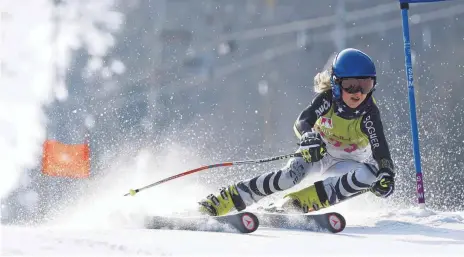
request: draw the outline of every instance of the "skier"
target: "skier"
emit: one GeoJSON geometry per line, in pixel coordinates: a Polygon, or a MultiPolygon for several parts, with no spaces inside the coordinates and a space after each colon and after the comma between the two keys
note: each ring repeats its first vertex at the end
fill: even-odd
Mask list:
{"type": "Polygon", "coordinates": [[[377,196],[386,198],[394,192],[394,166],[384,133],[379,110],[372,95],[376,85],[376,66],[368,55],[357,49],[349,48],[338,53],[333,61],[331,69],[317,74],[314,78],[314,87],[317,94],[308,107],[301,112],[294,125],[294,131],[300,140],[298,151],[303,156],[291,158],[283,169],[266,173],[247,180],[232,184],[221,189],[218,195],[210,195],[200,202],[200,212],[215,216],[225,215],[234,209],[240,211],[267,196],[279,191],[287,190],[300,182],[309,174],[323,174],[326,178],[298,191],[286,195],[285,207],[296,208],[304,213],[328,207],[346,199],[367,189],[377,196]],[[376,162],[368,163],[371,155],[376,162]]]}

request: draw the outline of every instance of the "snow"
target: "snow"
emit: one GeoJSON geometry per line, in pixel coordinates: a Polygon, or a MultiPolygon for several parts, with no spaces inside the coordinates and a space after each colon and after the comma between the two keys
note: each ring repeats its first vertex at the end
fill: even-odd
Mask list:
{"type": "MultiPolygon", "coordinates": [[[[40,159],[42,143],[46,136],[47,118],[42,107],[49,105],[55,100],[66,101],[68,97],[68,87],[65,83],[65,73],[70,67],[73,51],[84,48],[91,57],[88,63],[89,75],[99,72],[103,72],[109,68],[102,64],[96,67],[93,60],[104,57],[109,49],[114,43],[113,33],[118,30],[124,20],[121,14],[112,10],[115,0],[78,0],[62,1],[59,8],[53,8],[53,1],[47,0],[25,0],[20,3],[13,1],[1,1],[0,36],[2,42],[0,46],[1,62],[0,73],[0,155],[8,158],[2,158],[2,169],[10,171],[4,173],[0,182],[0,196],[5,196],[19,186],[26,175],[24,170],[36,167],[40,159]],[[56,20],[60,21],[58,26],[53,25],[56,20]]],[[[114,73],[123,73],[125,68],[119,60],[114,60],[110,63],[112,72],[107,72],[108,76],[114,73]]]]}
{"type": "Polygon", "coordinates": [[[173,146],[156,156],[149,151],[142,151],[133,162],[116,170],[117,176],[109,176],[93,182],[95,183],[79,203],[69,207],[47,223],[36,227],[2,226],[2,255],[17,256],[56,256],[60,255],[93,256],[131,256],[140,255],[165,256],[357,256],[461,256],[464,251],[464,212],[441,212],[416,208],[395,208],[384,203],[373,195],[366,195],[327,209],[342,213],[347,221],[347,226],[342,233],[332,234],[302,231],[273,229],[261,227],[252,234],[238,234],[229,232],[208,232],[157,230],[148,230],[141,228],[144,215],[173,213],[182,208],[191,209],[196,205],[196,201],[210,192],[195,183],[194,175],[141,192],[133,197],[121,196],[128,191],[128,186],[142,186],[159,179],[152,176],[152,169],[165,170],[169,168],[176,170],[185,170],[199,164],[172,163],[181,155],[181,148],[173,146]],[[130,175],[122,171],[129,169],[133,171],[130,175]],[[181,191],[183,197],[175,197],[181,191]],[[166,162],[158,162],[160,157],[166,162]]]}
{"type": "Polygon", "coordinates": [[[138,228],[126,229],[79,229],[44,227],[2,227],[2,255],[34,255],[47,256],[70,255],[113,256],[130,255],[175,256],[335,256],[461,256],[464,251],[464,213],[431,213],[421,220],[417,211],[410,211],[402,214],[384,216],[368,225],[349,225],[344,232],[337,234],[328,234],[313,232],[260,228],[252,234],[240,234],[220,232],[205,232],[158,230],[146,230],[138,228]],[[23,247],[26,241],[28,247],[23,247]]]}
{"type": "Polygon", "coordinates": [[[65,208],[58,214],[52,215],[49,222],[36,227],[28,226],[1,226],[1,254],[7,256],[131,256],[140,255],[163,256],[308,256],[382,256],[461,256],[464,251],[464,212],[443,212],[390,206],[372,195],[365,195],[331,208],[327,211],[337,211],[343,214],[347,221],[347,226],[343,232],[336,234],[329,234],[305,231],[272,229],[261,227],[252,234],[239,234],[227,232],[205,232],[158,230],[147,230],[142,228],[143,216],[153,214],[169,214],[184,209],[192,209],[200,198],[210,193],[207,189],[200,187],[195,175],[187,176],[141,192],[132,198],[122,196],[131,187],[135,188],[149,184],[179,171],[199,166],[206,161],[187,157],[191,162],[178,162],[179,156],[186,152],[180,146],[172,145],[163,152],[155,154],[147,149],[142,150],[132,161],[124,165],[116,164],[117,168],[112,167],[111,175],[94,180],[79,202],[65,208]],[[154,170],[170,170],[172,174],[153,174],[154,170]],[[183,197],[175,197],[181,193],[183,197]]]}

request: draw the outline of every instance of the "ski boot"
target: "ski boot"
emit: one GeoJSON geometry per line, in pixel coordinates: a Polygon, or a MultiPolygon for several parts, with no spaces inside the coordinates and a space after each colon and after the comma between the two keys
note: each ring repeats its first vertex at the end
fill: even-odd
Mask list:
{"type": "Polygon", "coordinates": [[[289,211],[303,211],[303,213],[306,213],[319,210],[331,206],[331,203],[330,203],[322,181],[318,181],[312,185],[299,191],[294,192],[286,195],[283,197],[290,197],[281,207],[289,211]]]}
{"type": "Polygon", "coordinates": [[[198,203],[200,204],[199,211],[202,213],[207,214],[211,216],[221,216],[227,214],[235,208],[238,212],[246,208],[246,206],[235,185],[231,185],[226,188],[225,187],[221,189],[219,195],[216,196],[212,194],[208,196],[205,200],[198,203]]]}

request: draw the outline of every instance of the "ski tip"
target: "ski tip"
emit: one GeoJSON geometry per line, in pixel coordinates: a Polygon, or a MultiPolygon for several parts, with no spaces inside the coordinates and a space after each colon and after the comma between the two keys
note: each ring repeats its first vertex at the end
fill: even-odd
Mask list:
{"type": "Polygon", "coordinates": [[[343,231],[346,226],[346,222],[345,218],[341,214],[333,212],[334,213],[327,213],[328,228],[330,232],[334,233],[338,233],[342,231],[343,231]]]}
{"type": "Polygon", "coordinates": [[[255,214],[247,212],[244,212],[240,214],[240,219],[242,223],[243,227],[243,230],[240,232],[247,233],[251,233],[257,230],[259,226],[259,220],[255,214]]]}

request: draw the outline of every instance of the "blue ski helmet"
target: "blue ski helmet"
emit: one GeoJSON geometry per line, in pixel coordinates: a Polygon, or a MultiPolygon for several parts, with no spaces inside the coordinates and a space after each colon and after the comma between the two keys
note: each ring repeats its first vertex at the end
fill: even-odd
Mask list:
{"type": "Polygon", "coordinates": [[[338,53],[334,59],[332,65],[332,73],[331,82],[333,91],[333,95],[338,101],[341,97],[341,87],[337,79],[346,78],[351,78],[362,77],[360,78],[373,77],[374,79],[374,86],[375,84],[376,74],[376,70],[375,65],[371,58],[363,52],[357,49],[351,48],[347,48],[338,53]]]}

